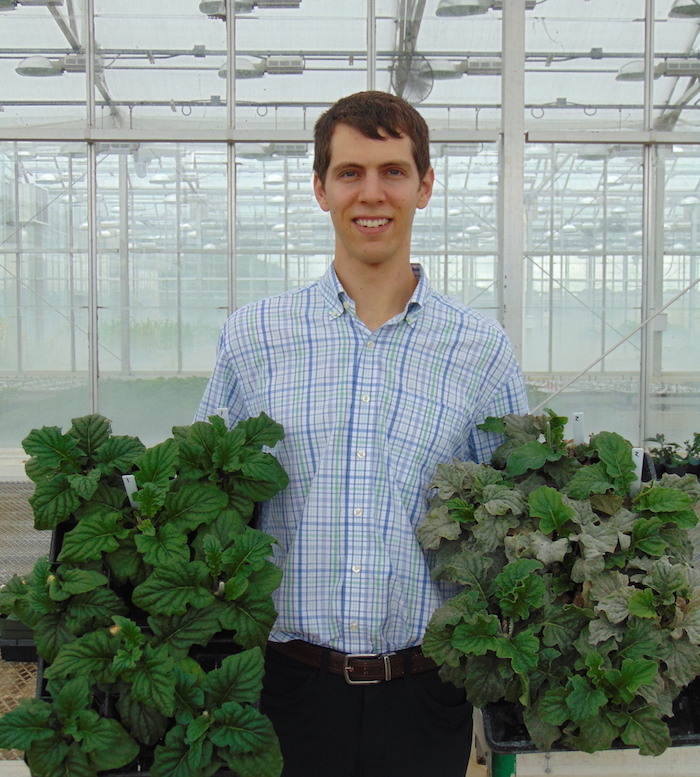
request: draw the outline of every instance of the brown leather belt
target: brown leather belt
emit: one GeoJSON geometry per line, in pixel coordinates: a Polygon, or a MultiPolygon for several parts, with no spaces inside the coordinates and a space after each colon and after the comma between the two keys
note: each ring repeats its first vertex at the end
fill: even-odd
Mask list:
{"type": "Polygon", "coordinates": [[[295,640],[284,643],[268,642],[269,647],[295,660],[315,668],[321,668],[325,652],[328,656],[327,671],[342,676],[350,685],[363,684],[374,684],[405,676],[407,663],[412,674],[423,672],[437,668],[433,659],[424,656],[420,646],[386,654],[348,654],[314,645],[300,640],[295,640]]]}

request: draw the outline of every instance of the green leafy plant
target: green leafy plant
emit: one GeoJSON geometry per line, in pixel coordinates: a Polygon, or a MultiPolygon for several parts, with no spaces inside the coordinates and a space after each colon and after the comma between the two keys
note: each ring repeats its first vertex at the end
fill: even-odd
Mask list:
{"type": "Polygon", "coordinates": [[[544,415],[489,418],[482,428],[506,434],[506,441],[497,449],[489,466],[464,461],[440,466],[433,483],[435,494],[428,514],[417,535],[434,557],[434,577],[459,585],[459,592],[435,612],[425,636],[424,651],[440,664],[443,679],[465,687],[469,700],[477,707],[504,700],[518,704],[533,743],[542,750],[563,746],[590,752],[610,748],[615,741],[638,747],[641,754],[660,754],[670,743],[668,727],[662,718],[671,714],[674,697],[700,673],[700,571],[692,565],[693,549],[686,530],[696,525],[700,491],[696,476],[667,475],[631,494],[635,477],[630,445],[616,433],[602,432],[576,448],[563,439],[565,419],[547,411],[544,415]]]}
{"type": "Polygon", "coordinates": [[[663,468],[675,468],[684,466],[687,462],[681,445],[672,441],[667,442],[664,434],[659,434],[644,441],[655,443],[655,445],[649,446],[649,452],[657,468],[659,465],[663,468]]]}
{"type": "Polygon", "coordinates": [[[31,500],[37,529],[54,530],[54,552],[37,562],[31,576],[14,576],[0,592],[0,614],[19,619],[33,629],[46,683],[40,698],[27,700],[0,719],[0,747],[24,749],[32,772],[43,777],[87,777],[137,761],[155,777],[207,777],[226,766],[242,777],[274,777],[281,772],[281,753],[270,722],[255,707],[262,683],[263,653],[276,613],[270,596],[280,583],[281,572],[269,559],[274,539],[249,525],[257,502],[271,498],[289,482],[282,466],[263,447],[273,447],[284,435],[281,427],[263,414],[228,430],[220,418],[173,429],[173,437],[147,450],[137,438],[112,435],[110,422],[97,414],[75,419],[67,434],[55,426],[33,430],[23,442],[30,457],[25,470],[37,486],[31,500]],[[123,476],[134,478],[127,494],[123,476]]]}

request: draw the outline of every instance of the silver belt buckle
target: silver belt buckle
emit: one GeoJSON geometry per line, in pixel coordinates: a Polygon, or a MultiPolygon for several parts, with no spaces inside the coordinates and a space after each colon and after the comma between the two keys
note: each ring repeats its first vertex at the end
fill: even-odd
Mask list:
{"type": "Polygon", "coordinates": [[[358,658],[359,659],[375,659],[382,658],[384,666],[384,680],[388,681],[392,679],[390,657],[396,654],[392,652],[388,654],[345,654],[343,662],[343,675],[346,682],[351,685],[360,685],[377,684],[381,682],[381,679],[367,680],[355,680],[351,678],[350,673],[352,669],[349,664],[350,659],[358,658]]]}

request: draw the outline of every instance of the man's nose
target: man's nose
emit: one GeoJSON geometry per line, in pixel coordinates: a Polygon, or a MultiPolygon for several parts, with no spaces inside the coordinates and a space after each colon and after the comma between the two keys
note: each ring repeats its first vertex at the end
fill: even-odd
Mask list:
{"type": "Polygon", "coordinates": [[[385,194],[383,184],[381,177],[377,172],[373,172],[369,171],[364,177],[361,197],[363,201],[374,202],[383,201],[385,194]]]}

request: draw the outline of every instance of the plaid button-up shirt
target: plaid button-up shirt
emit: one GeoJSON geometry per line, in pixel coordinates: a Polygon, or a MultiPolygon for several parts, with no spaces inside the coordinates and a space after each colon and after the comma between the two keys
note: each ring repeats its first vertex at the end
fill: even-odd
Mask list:
{"type": "Polygon", "coordinates": [[[429,485],[439,463],[458,459],[488,460],[501,437],[475,428],[488,416],[528,412],[522,376],[509,342],[498,325],[465,306],[432,290],[419,265],[413,267],[419,282],[405,310],[372,333],[356,316],[354,303],[344,291],[332,267],[318,282],[238,309],[225,323],[220,337],[217,362],[195,419],[204,420],[221,407],[228,407],[230,424],[263,411],[284,426],[286,437],[273,451],[290,476],[290,486],[263,506],[261,528],[278,540],[274,558],[285,574],[274,601],[279,614],[270,638],[277,641],[301,639],[347,652],[380,653],[420,644],[432,612],[443,603],[447,592],[431,578],[427,560],[414,535],[425,515],[429,485]]]}

